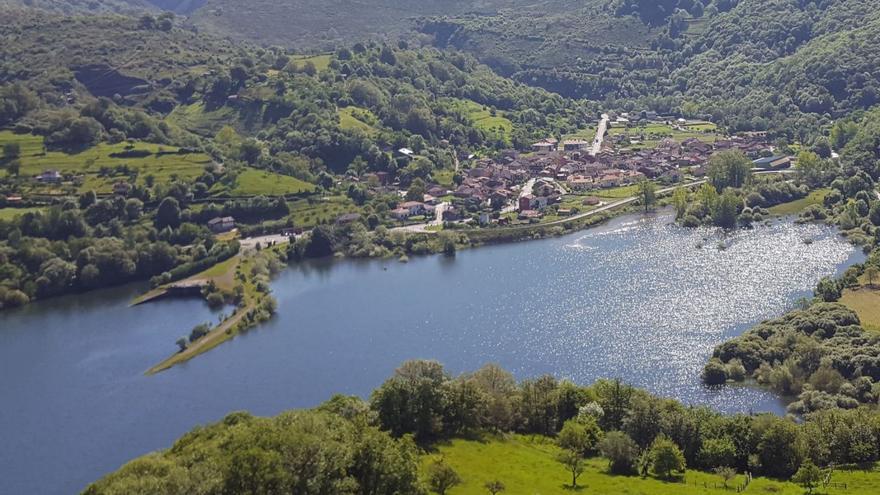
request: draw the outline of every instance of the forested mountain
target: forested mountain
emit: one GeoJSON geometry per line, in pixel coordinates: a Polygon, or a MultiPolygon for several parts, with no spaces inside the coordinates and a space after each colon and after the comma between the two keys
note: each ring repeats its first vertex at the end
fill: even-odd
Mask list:
{"type": "MultiPolygon", "coordinates": [[[[224,36],[299,49],[334,49],[358,41],[376,39],[424,42],[427,36],[436,47],[453,48],[470,53],[502,75],[570,97],[602,102],[605,109],[637,110],[646,108],[692,116],[710,116],[736,130],[771,129],[791,140],[812,140],[834,119],[876,104],[879,81],[875,40],[880,30],[880,3],[876,0],[664,0],[660,2],[640,0],[484,0],[436,0],[422,3],[409,0],[376,0],[319,2],[315,0],[259,0],[242,4],[225,0],[191,1],[149,1],[151,6],[188,14],[187,24],[224,36]]],[[[144,7],[146,0],[87,2],[45,0],[34,5],[77,4],[144,7]]]]}

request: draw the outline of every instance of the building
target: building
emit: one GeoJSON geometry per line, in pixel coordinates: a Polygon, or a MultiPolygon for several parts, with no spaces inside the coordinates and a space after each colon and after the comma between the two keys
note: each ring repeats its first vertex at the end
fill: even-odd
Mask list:
{"type": "Polygon", "coordinates": [[[344,225],[352,223],[360,220],[361,216],[359,213],[350,213],[344,214],[336,218],[335,223],[338,225],[344,225]]]}
{"type": "Polygon", "coordinates": [[[548,153],[556,150],[558,143],[556,140],[551,138],[552,139],[545,139],[535,143],[531,147],[532,151],[540,153],[548,153]]]}
{"type": "Polygon", "coordinates": [[[235,227],[235,222],[233,217],[229,216],[225,217],[217,217],[212,219],[208,222],[208,226],[213,232],[218,233],[227,232],[231,230],[235,227]]]}
{"type": "Polygon", "coordinates": [[[578,151],[585,150],[589,148],[591,144],[589,141],[578,139],[571,140],[567,140],[563,141],[563,151],[578,151]]]}
{"type": "Polygon", "coordinates": [[[784,156],[773,156],[753,160],[753,168],[788,168],[791,164],[791,158],[784,156]]]}
{"type": "Polygon", "coordinates": [[[408,201],[398,205],[398,209],[405,209],[409,211],[409,215],[413,216],[425,214],[427,209],[425,204],[421,202],[415,201],[408,201]]]}
{"type": "Polygon", "coordinates": [[[128,182],[124,181],[117,181],[113,186],[113,190],[114,194],[123,196],[127,196],[131,190],[131,186],[128,182]]]}
{"type": "Polygon", "coordinates": [[[402,208],[398,208],[391,211],[390,213],[392,217],[397,220],[404,220],[408,219],[411,215],[410,209],[402,208]]]}
{"type": "Polygon", "coordinates": [[[37,177],[38,181],[46,183],[60,183],[62,179],[61,173],[56,170],[49,170],[45,171],[37,177]]]}

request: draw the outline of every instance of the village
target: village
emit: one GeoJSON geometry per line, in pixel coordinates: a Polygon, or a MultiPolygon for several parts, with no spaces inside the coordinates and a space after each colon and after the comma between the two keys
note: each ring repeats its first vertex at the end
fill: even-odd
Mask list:
{"type": "MultiPolygon", "coordinates": [[[[722,137],[709,122],[651,116],[653,120],[642,119],[642,124],[634,125],[624,113],[612,122],[604,115],[598,129],[607,131],[591,140],[582,138],[557,139],[549,137],[533,143],[529,151],[505,150],[490,158],[467,157],[469,168],[462,167],[452,187],[429,183],[422,201],[401,201],[391,213],[392,218],[412,231],[420,227],[444,225],[449,228],[470,224],[484,226],[532,223],[556,220],[598,207],[630,191],[641,180],[651,180],[662,186],[677,184],[689,178],[695,179],[705,176],[707,163],[714,153],[726,150],[738,150],[750,158],[758,169],[785,168],[791,165],[791,157],[773,155],[774,149],[761,132],[722,137]]],[[[402,198],[406,190],[399,190],[402,198]]]]}
{"type": "MultiPolygon", "coordinates": [[[[731,149],[739,150],[754,161],[755,169],[783,168],[790,166],[791,157],[774,155],[774,149],[761,131],[732,136],[724,135],[710,122],[658,116],[651,111],[638,114],[603,115],[597,126],[577,135],[547,137],[531,144],[528,150],[503,150],[490,156],[463,154],[456,156],[456,171],[448,181],[426,181],[424,194],[408,194],[410,184],[403,185],[388,172],[367,173],[360,177],[348,176],[340,179],[340,185],[348,181],[361,182],[377,194],[398,196],[401,200],[382,216],[381,222],[390,228],[421,232],[460,228],[517,225],[558,221],[634,195],[636,184],[643,180],[653,181],[662,187],[705,176],[708,160],[714,153],[731,149]]],[[[225,215],[208,220],[206,227],[218,234],[234,230],[239,225],[235,218],[225,215]]],[[[57,187],[65,179],[58,170],[48,169],[33,177],[33,181],[46,187],[57,187]]],[[[133,187],[127,180],[116,179],[106,195],[127,197],[133,187]]],[[[342,210],[332,221],[340,225],[362,220],[360,212],[342,210]]],[[[395,152],[400,164],[416,159],[418,154],[406,147],[395,152]]],[[[13,207],[22,201],[20,194],[6,197],[6,203],[13,207]]],[[[302,230],[296,226],[281,233],[288,236],[299,234],[302,230]]]]}

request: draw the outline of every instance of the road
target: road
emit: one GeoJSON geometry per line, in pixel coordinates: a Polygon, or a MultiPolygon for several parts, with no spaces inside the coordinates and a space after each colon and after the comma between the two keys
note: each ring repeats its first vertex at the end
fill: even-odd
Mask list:
{"type": "Polygon", "coordinates": [[[601,119],[597,127],[597,131],[593,143],[592,148],[589,153],[593,156],[597,155],[601,152],[601,148],[603,143],[605,133],[606,133],[609,120],[609,114],[602,114],[601,119]]]}
{"type": "MultiPolygon", "coordinates": [[[[549,226],[558,225],[574,221],[591,216],[637,201],[639,198],[637,195],[612,202],[593,210],[550,222],[540,224],[540,226],[549,226]]],[[[660,189],[656,190],[657,195],[667,193],[679,188],[690,187],[697,186],[707,182],[705,179],[660,189]]],[[[512,229],[521,228],[527,228],[535,226],[533,225],[518,226],[508,227],[512,229]]]]}
{"type": "Polygon", "coordinates": [[[239,243],[242,251],[246,251],[255,250],[258,243],[263,247],[265,247],[274,242],[276,244],[285,244],[290,242],[290,237],[282,234],[274,234],[249,238],[243,239],[239,239],[239,243]]]}
{"type": "MultiPolygon", "coordinates": [[[[528,228],[559,225],[591,216],[622,206],[632,203],[638,200],[638,195],[608,203],[593,210],[550,222],[539,224],[532,224],[506,227],[496,230],[515,230],[528,228]]],[[[439,225],[443,222],[435,220],[430,223],[405,226],[392,229],[390,230],[401,230],[405,231],[432,234],[438,233],[436,230],[427,230],[428,225],[439,225]]],[[[700,180],[656,190],[656,194],[664,194],[673,191],[678,188],[698,186],[708,181],[704,179],[700,180]]]]}

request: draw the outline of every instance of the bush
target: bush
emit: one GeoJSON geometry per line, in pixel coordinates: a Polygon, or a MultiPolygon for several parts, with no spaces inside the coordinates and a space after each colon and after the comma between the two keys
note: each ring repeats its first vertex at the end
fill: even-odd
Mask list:
{"type": "Polygon", "coordinates": [[[703,382],[709,385],[717,385],[724,384],[727,380],[728,376],[728,372],[726,367],[720,360],[713,358],[705,366],[702,375],[703,382]]]}
{"type": "Polygon", "coordinates": [[[609,469],[612,473],[619,474],[631,474],[634,469],[635,461],[638,455],[638,446],[629,436],[622,432],[618,431],[613,431],[606,434],[605,438],[599,443],[599,449],[603,456],[609,460],[609,469]]]}

